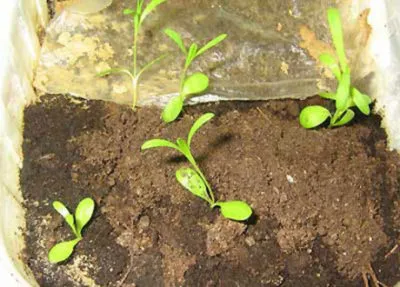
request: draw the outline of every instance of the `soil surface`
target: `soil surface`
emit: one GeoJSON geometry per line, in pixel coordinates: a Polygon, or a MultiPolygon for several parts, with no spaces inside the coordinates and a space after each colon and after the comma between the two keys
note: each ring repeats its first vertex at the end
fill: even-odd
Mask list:
{"type": "Polygon", "coordinates": [[[362,274],[371,263],[379,280],[391,287],[400,279],[400,250],[385,258],[400,237],[400,158],[396,153],[387,151],[384,131],[379,126],[379,118],[358,116],[352,125],[335,129],[303,130],[298,123],[299,110],[305,105],[321,101],[317,99],[301,102],[293,100],[249,103],[219,103],[188,107],[178,121],[169,125],[162,124],[158,108],[142,108],[135,112],[126,107],[110,103],[72,99],[62,96],[45,96],[38,104],[28,107],[25,112],[24,153],[25,158],[21,181],[27,209],[26,260],[41,286],[311,286],[364,286],[362,274]],[[185,137],[194,120],[205,112],[214,112],[217,116],[201,129],[193,140],[193,152],[214,190],[216,197],[221,200],[243,199],[253,207],[255,214],[246,224],[223,219],[218,210],[211,210],[206,203],[183,189],[175,180],[175,171],[188,163],[173,150],[163,148],[141,152],[140,147],[146,139],[185,137]],[[69,261],[55,266],[47,262],[47,252],[55,242],[72,238],[71,231],[51,206],[52,201],[61,200],[73,211],[79,201],[90,195],[97,203],[95,216],[84,232],[84,236],[69,261]]]}

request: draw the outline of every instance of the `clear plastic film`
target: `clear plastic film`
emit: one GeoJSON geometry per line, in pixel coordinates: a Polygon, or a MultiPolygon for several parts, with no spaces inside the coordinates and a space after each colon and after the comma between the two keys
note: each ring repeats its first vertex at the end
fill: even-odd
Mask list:
{"type": "MultiPolygon", "coordinates": [[[[138,105],[152,104],[163,105],[179,90],[179,74],[183,65],[184,57],[162,30],[168,27],[177,30],[183,37],[186,44],[195,42],[200,45],[222,33],[228,33],[228,38],[219,45],[203,55],[194,62],[192,71],[202,71],[211,77],[211,85],[208,94],[192,98],[196,102],[219,100],[262,100],[282,98],[305,98],[332,87],[333,77],[318,61],[319,54],[333,50],[326,20],[327,7],[337,6],[336,1],[288,0],[276,1],[254,0],[170,0],[160,6],[146,20],[140,35],[138,57],[141,66],[167,52],[167,57],[142,76],[140,83],[138,105]]],[[[107,8],[95,14],[80,13],[67,8],[57,15],[47,29],[35,82],[35,86],[41,93],[69,94],[91,99],[100,99],[126,104],[131,104],[131,80],[127,75],[95,76],[99,72],[114,67],[132,68],[132,53],[133,29],[131,17],[122,15],[123,9],[134,7],[135,1],[129,0],[115,1],[107,8]]],[[[352,65],[352,75],[362,91],[368,92],[368,79],[373,69],[373,63],[365,54],[370,31],[367,21],[368,9],[355,17],[350,14],[350,1],[344,1],[339,5],[342,12],[346,38],[346,49],[352,65]]]]}

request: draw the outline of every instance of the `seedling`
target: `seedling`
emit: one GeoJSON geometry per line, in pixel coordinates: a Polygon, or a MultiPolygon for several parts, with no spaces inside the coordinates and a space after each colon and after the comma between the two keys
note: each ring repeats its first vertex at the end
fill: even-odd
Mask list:
{"type": "Polygon", "coordinates": [[[58,263],[64,261],[70,257],[75,247],[79,242],[82,238],[82,230],[92,217],[95,205],[94,201],[90,198],[86,198],[81,200],[77,207],[75,211],[75,216],[68,211],[64,204],[59,201],[54,201],[53,204],[54,209],[59,213],[60,213],[67,223],[75,236],[75,239],[69,241],[65,241],[57,244],[52,247],[49,252],[48,258],[51,263],[58,263]]]}
{"type": "Polygon", "coordinates": [[[136,5],[136,10],[130,9],[126,9],[123,11],[124,15],[131,15],[133,19],[134,34],[133,45],[133,69],[131,70],[124,68],[114,68],[106,70],[98,74],[98,76],[106,76],[115,73],[119,73],[126,74],[130,77],[132,84],[133,91],[132,102],[132,109],[134,110],[136,106],[138,97],[138,93],[139,81],[142,74],[156,63],[166,57],[166,55],[163,55],[153,60],[148,63],[141,69],[138,68],[137,61],[137,55],[138,47],[137,43],[141,27],[144,21],[149,14],[155,10],[158,6],[167,0],[151,0],[145,8],[143,8],[144,0],[137,0],[136,5]]]}
{"type": "Polygon", "coordinates": [[[302,110],[300,114],[300,124],[307,129],[316,127],[320,125],[330,118],[330,122],[329,127],[335,127],[344,125],[348,123],[354,118],[355,114],[351,108],[356,107],[365,115],[370,115],[370,105],[372,102],[370,97],[362,93],[357,89],[351,85],[351,81],[350,70],[346,56],[344,46],[342,26],[340,14],[338,10],[334,8],[329,8],[327,14],[328,21],[333,42],[336,52],[336,57],[328,53],[321,54],[319,58],[321,62],[333,73],[338,82],[336,93],[326,92],[320,94],[321,97],[335,101],[336,110],[333,116],[329,110],[321,106],[316,105],[307,107],[302,110]]]}
{"type": "Polygon", "coordinates": [[[189,76],[187,74],[190,67],[193,61],[208,50],[215,46],[225,39],[228,35],[222,34],[218,36],[199,49],[197,44],[192,43],[189,48],[186,48],[180,35],[175,31],[171,29],[165,29],[164,31],[166,35],[174,41],[186,58],[185,63],[180,76],[180,88],[179,95],[171,99],[163,111],[162,116],[163,121],[167,123],[174,121],[178,117],[182,110],[184,101],[188,96],[204,92],[209,87],[209,78],[203,73],[197,72],[189,76]]]}
{"type": "Polygon", "coordinates": [[[145,142],[141,148],[143,150],[160,147],[166,147],[174,149],[181,153],[189,162],[193,168],[187,167],[180,168],[176,172],[176,179],[181,185],[195,195],[208,202],[211,208],[220,207],[222,215],[226,218],[238,221],[243,221],[248,219],[252,213],[251,207],[246,203],[242,201],[230,201],[224,202],[215,200],[214,193],[210,185],[195,160],[190,148],[193,137],[202,126],[214,117],[214,114],[210,113],[206,113],[196,120],[189,132],[187,140],[180,138],[177,139],[176,144],[167,140],[161,139],[153,139],[145,142]]]}

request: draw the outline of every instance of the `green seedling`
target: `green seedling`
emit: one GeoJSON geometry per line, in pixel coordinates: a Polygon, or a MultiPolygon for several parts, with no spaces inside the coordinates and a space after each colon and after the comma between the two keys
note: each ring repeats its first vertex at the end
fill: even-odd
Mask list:
{"type": "Polygon", "coordinates": [[[238,221],[243,221],[248,219],[252,213],[252,209],[247,203],[240,201],[230,201],[224,202],[215,200],[214,193],[206,178],[200,169],[191,151],[191,143],[193,137],[202,126],[215,116],[211,113],[207,113],[202,116],[194,123],[189,132],[187,140],[180,138],[177,139],[176,144],[167,140],[161,139],[154,139],[147,141],[142,145],[141,149],[144,150],[152,148],[165,147],[174,149],[181,153],[189,162],[193,168],[185,167],[181,168],[176,171],[176,179],[182,186],[193,194],[208,202],[211,208],[220,207],[222,215],[226,218],[238,221]]]}
{"type": "Polygon", "coordinates": [[[57,244],[53,246],[50,250],[48,254],[48,258],[51,263],[58,263],[64,261],[70,257],[75,247],[79,242],[82,238],[82,230],[92,217],[95,205],[94,201],[90,198],[86,198],[81,200],[77,207],[75,211],[75,216],[68,211],[64,204],[58,201],[54,201],[53,204],[54,209],[59,213],[60,213],[67,223],[75,236],[75,239],[69,241],[65,241],[57,244]]]}
{"type": "Polygon", "coordinates": [[[132,9],[126,9],[123,11],[124,15],[130,15],[133,19],[134,36],[133,41],[133,69],[131,70],[124,68],[112,68],[101,72],[97,76],[106,76],[115,73],[119,73],[128,75],[131,79],[133,91],[132,100],[132,109],[134,110],[137,104],[139,83],[140,78],[143,73],[155,64],[161,60],[166,57],[166,55],[162,55],[146,64],[143,68],[139,69],[137,62],[138,41],[139,33],[141,29],[143,23],[147,16],[152,12],[161,4],[167,0],[151,0],[144,9],[144,0],[137,0],[136,5],[136,10],[132,9]]]}
{"type": "Polygon", "coordinates": [[[320,125],[330,118],[330,122],[329,127],[335,127],[344,125],[348,123],[354,118],[355,114],[351,108],[356,107],[365,115],[370,115],[370,105],[372,101],[370,97],[362,93],[357,89],[351,85],[351,79],[350,70],[345,52],[341,19],[339,11],[334,8],[329,8],[327,14],[328,21],[333,42],[336,52],[336,57],[328,53],[321,54],[319,58],[321,63],[325,65],[334,75],[338,82],[336,93],[326,92],[319,94],[323,98],[335,101],[336,110],[333,115],[328,109],[321,106],[309,106],[303,109],[300,114],[300,124],[307,129],[316,127],[320,125]]]}
{"type": "Polygon", "coordinates": [[[171,29],[165,29],[164,31],[166,35],[174,41],[186,58],[180,77],[180,88],[179,95],[171,99],[163,111],[162,116],[163,121],[167,123],[174,121],[178,117],[182,110],[185,99],[189,96],[202,93],[209,87],[209,78],[203,73],[197,72],[189,76],[187,74],[190,67],[193,61],[208,50],[215,46],[225,39],[228,35],[222,34],[210,41],[201,48],[199,49],[197,44],[192,43],[189,48],[186,48],[181,37],[177,32],[171,29]]]}

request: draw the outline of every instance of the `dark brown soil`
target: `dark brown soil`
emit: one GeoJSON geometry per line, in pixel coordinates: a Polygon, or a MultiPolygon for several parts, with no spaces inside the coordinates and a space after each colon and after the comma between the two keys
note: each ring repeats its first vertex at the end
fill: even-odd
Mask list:
{"type": "Polygon", "coordinates": [[[336,129],[305,130],[299,127],[297,118],[300,108],[308,103],[288,100],[263,103],[219,103],[187,108],[182,119],[170,125],[162,124],[157,108],[143,108],[136,112],[114,104],[94,101],[77,103],[63,96],[47,96],[39,103],[26,109],[24,143],[25,159],[21,179],[27,210],[26,260],[42,286],[104,286],[363,286],[361,272],[371,263],[380,281],[392,286],[400,279],[400,250],[385,260],[384,256],[398,241],[400,228],[400,159],[397,154],[386,150],[385,134],[379,127],[379,119],[375,117],[361,117],[352,125],[336,129]],[[207,204],[179,186],[174,175],[177,168],[187,163],[172,150],[162,149],[140,152],[141,143],[150,138],[174,139],[185,136],[194,120],[201,114],[211,111],[217,116],[196,135],[193,145],[194,153],[215,191],[217,198],[222,200],[239,199],[247,201],[254,209],[255,215],[247,225],[223,219],[217,210],[210,210],[207,204]],[[59,266],[47,263],[47,251],[55,242],[71,237],[68,228],[51,206],[51,201],[60,200],[73,209],[84,196],[92,196],[97,204],[95,217],[85,231],[84,238],[69,261],[59,266]]]}

